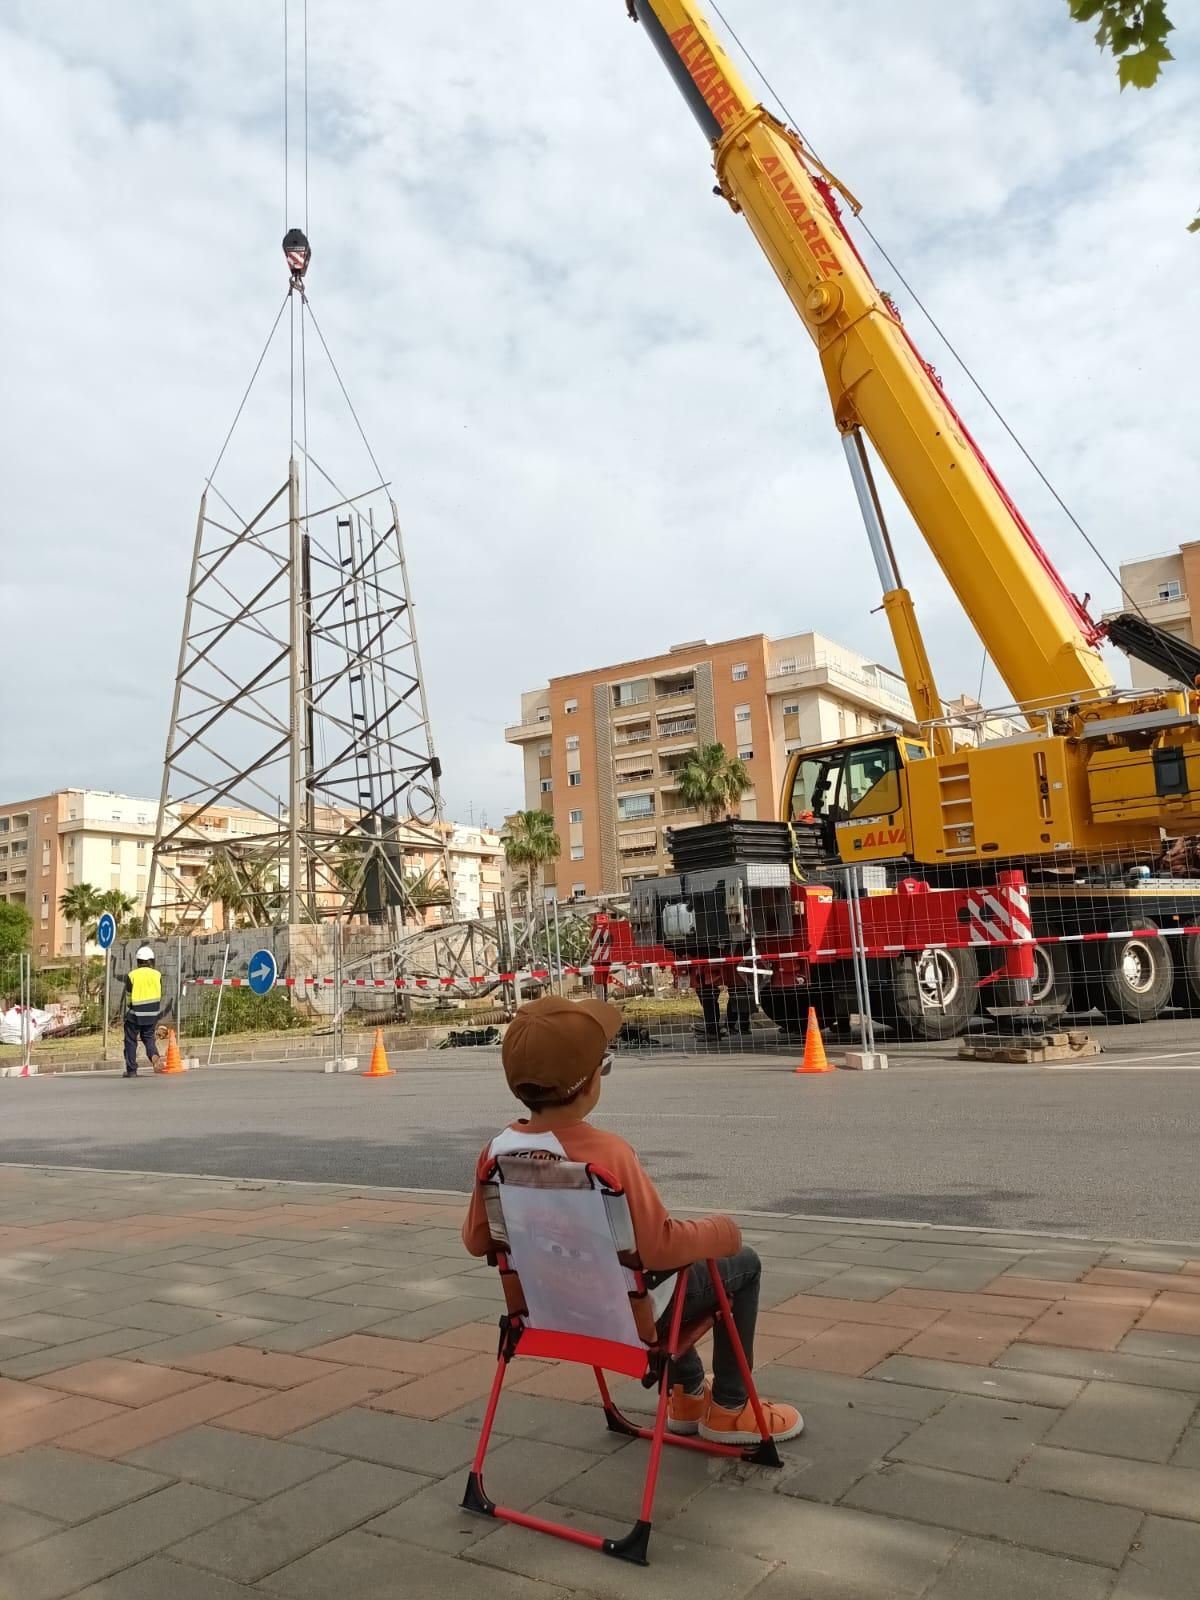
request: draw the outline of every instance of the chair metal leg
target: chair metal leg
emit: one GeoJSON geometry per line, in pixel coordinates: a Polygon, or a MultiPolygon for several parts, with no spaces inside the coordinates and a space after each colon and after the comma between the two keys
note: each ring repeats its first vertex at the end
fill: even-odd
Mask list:
{"type": "Polygon", "coordinates": [[[774,1439],[771,1434],[739,1333],[734,1320],[728,1295],[715,1260],[710,1258],[706,1263],[719,1309],[719,1314],[731,1343],[754,1414],[761,1442],[745,1459],[757,1464],[779,1468],[783,1466],[774,1439]]]}

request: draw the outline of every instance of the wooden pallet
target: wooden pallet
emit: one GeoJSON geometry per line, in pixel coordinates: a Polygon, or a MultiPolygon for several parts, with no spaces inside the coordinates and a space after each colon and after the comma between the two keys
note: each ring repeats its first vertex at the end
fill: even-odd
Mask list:
{"type": "Polygon", "coordinates": [[[1023,1039],[999,1040],[975,1043],[965,1040],[961,1043],[958,1053],[960,1059],[1004,1063],[1035,1063],[1098,1056],[1103,1048],[1100,1043],[1082,1031],[1043,1033],[1023,1039]]]}

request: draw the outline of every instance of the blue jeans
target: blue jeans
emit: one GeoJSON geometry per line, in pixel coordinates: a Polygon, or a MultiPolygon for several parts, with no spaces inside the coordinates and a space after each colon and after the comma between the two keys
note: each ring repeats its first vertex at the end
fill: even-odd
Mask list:
{"type": "Polygon", "coordinates": [[[137,1074],[137,1047],[140,1039],[148,1059],[153,1060],[158,1054],[155,1034],[158,1021],[157,1016],[151,1018],[141,1017],[127,1010],[124,1021],[124,1057],[126,1073],[137,1074]]]}
{"type": "MultiPolygon", "coordinates": [[[[729,1297],[733,1319],[750,1369],[754,1366],[753,1342],[758,1310],[762,1262],[753,1248],[745,1246],[734,1255],[717,1260],[717,1269],[729,1297]]],[[[717,1322],[714,1332],[713,1355],[713,1402],[724,1409],[740,1410],[749,1399],[734,1350],[723,1323],[717,1322]]],[[[683,1325],[715,1308],[717,1301],[705,1263],[701,1261],[690,1266],[683,1312],[683,1325]]],[[[704,1382],[704,1363],[694,1348],[671,1364],[669,1384],[681,1384],[688,1393],[698,1392],[704,1382]]],[[[664,1336],[669,1329],[669,1313],[657,1323],[664,1336]]]]}

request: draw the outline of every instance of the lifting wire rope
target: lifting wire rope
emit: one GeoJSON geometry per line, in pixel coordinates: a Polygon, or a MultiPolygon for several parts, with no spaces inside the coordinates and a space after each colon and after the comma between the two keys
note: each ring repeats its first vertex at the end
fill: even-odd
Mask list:
{"type": "MultiPolygon", "coordinates": [[[[1125,588],[1120,578],[976,376],[967,362],[860,213],[856,213],[856,220],[922,315],[1054,501],[1084,541],[1129,606],[1145,619],[1141,608],[1125,588]]],[[[742,53],[757,78],[814,159],[820,160],[813,145],[804,134],[779,93],[768,79],[749,49],[722,11],[717,0],[710,0],[712,8],[742,53]]]]}

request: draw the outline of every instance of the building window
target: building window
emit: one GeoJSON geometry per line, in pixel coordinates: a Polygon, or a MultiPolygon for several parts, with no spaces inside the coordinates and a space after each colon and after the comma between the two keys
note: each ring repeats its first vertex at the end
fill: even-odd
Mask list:
{"type": "Polygon", "coordinates": [[[617,803],[618,819],[622,821],[649,818],[655,815],[654,795],[644,794],[631,796],[620,796],[617,803]]]}
{"type": "Polygon", "coordinates": [[[749,675],[748,664],[744,662],[732,664],[732,677],[733,681],[742,681],[747,679],[749,675]]]}
{"type": "Polygon", "coordinates": [[[564,701],[564,714],[572,714],[576,713],[578,707],[578,703],[576,699],[568,699],[564,701]]]}
{"type": "Polygon", "coordinates": [[[538,746],[538,756],[541,758],[549,758],[552,752],[550,743],[545,743],[538,746]]]}
{"type": "Polygon", "coordinates": [[[798,715],[800,710],[799,702],[788,702],[783,704],[783,713],[786,715],[798,715]]]}
{"type": "Polygon", "coordinates": [[[616,685],[612,689],[612,699],[614,707],[621,708],[646,703],[649,699],[650,691],[649,680],[644,678],[616,685]]]}
{"type": "Polygon", "coordinates": [[[570,859],[573,861],[579,861],[584,859],[584,848],[581,844],[577,846],[572,846],[570,850],[570,859]]]}
{"type": "Polygon", "coordinates": [[[51,821],[51,814],[43,814],[43,823],[48,825],[51,821]]]}
{"type": "Polygon", "coordinates": [[[574,787],[578,787],[582,785],[582,774],[579,772],[570,772],[568,775],[568,785],[574,787]]]}
{"type": "Polygon", "coordinates": [[[1171,579],[1159,585],[1157,593],[1157,597],[1160,602],[1165,602],[1182,598],[1182,585],[1179,579],[1171,579]]]}
{"type": "Polygon", "coordinates": [[[541,793],[545,794],[553,791],[553,778],[546,778],[541,780],[540,786],[541,793]]]}
{"type": "Polygon", "coordinates": [[[754,754],[752,747],[739,747],[737,752],[738,758],[744,761],[752,759],[754,754]]]}
{"type": "Polygon", "coordinates": [[[569,820],[571,824],[582,824],[583,820],[583,813],[582,809],[575,809],[570,811],[569,816],[569,820]]]}
{"type": "Polygon", "coordinates": [[[574,883],[572,886],[572,895],[574,899],[583,899],[586,895],[586,885],[582,883],[574,883]]]}
{"type": "Polygon", "coordinates": [[[749,705],[739,705],[734,708],[735,721],[740,722],[749,722],[751,719],[751,709],[749,705]]]}
{"type": "Polygon", "coordinates": [[[537,708],[536,717],[537,722],[542,723],[550,721],[550,712],[548,707],[543,706],[537,708]]]}
{"type": "Polygon", "coordinates": [[[566,750],[569,752],[578,751],[580,742],[578,736],[569,736],[566,740],[566,750]]]}

